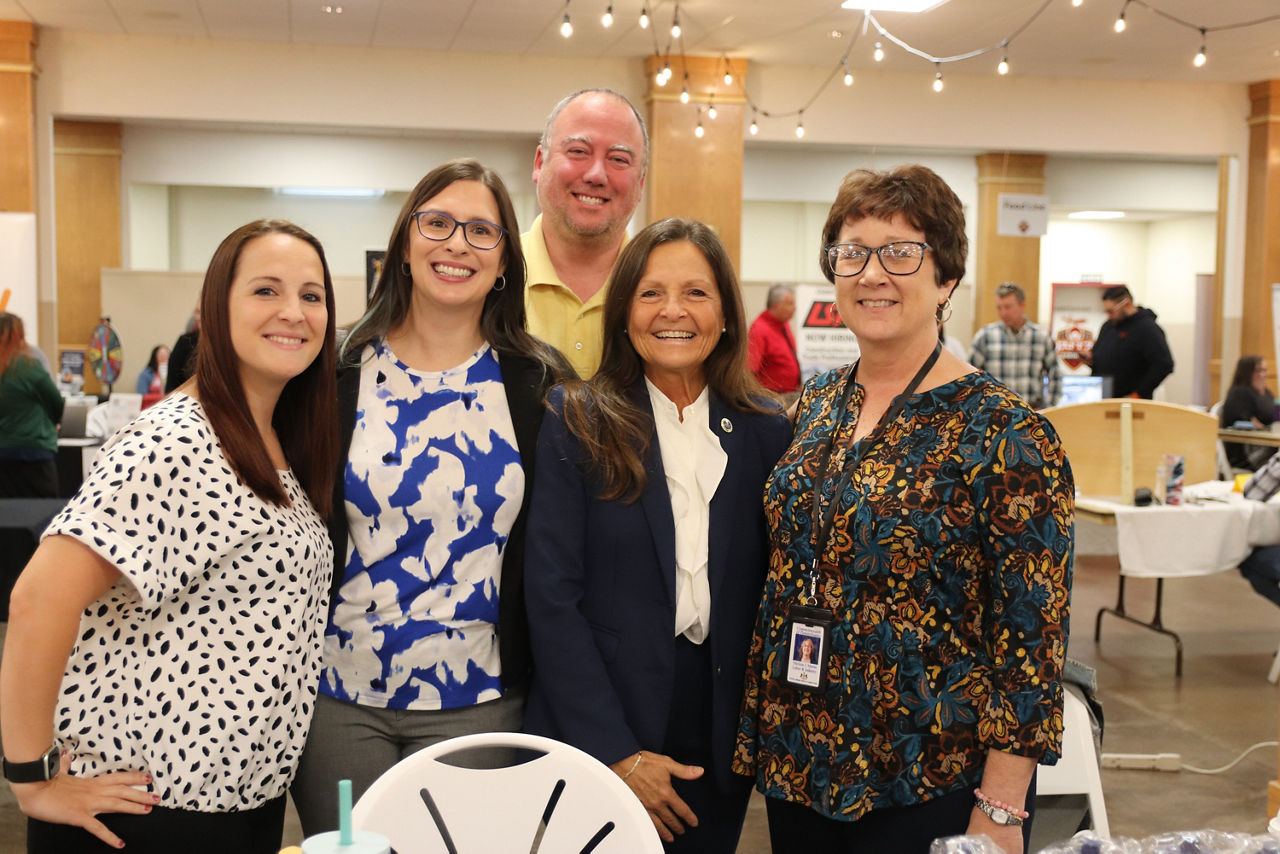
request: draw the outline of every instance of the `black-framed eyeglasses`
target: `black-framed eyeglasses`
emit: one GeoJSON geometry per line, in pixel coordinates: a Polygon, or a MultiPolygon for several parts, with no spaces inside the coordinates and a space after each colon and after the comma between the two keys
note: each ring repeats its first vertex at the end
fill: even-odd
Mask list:
{"type": "Polygon", "coordinates": [[[502,226],[483,220],[458,221],[449,215],[439,211],[420,211],[412,214],[419,232],[424,238],[436,241],[443,241],[449,239],[459,227],[462,227],[464,238],[469,245],[478,250],[490,250],[496,248],[508,232],[502,226]]]}
{"type": "Polygon", "coordinates": [[[927,243],[916,241],[895,241],[874,248],[855,243],[838,243],[826,247],[828,262],[835,276],[848,277],[857,275],[864,270],[873,254],[878,255],[885,271],[894,275],[912,275],[921,268],[926,253],[932,249],[927,243]]]}

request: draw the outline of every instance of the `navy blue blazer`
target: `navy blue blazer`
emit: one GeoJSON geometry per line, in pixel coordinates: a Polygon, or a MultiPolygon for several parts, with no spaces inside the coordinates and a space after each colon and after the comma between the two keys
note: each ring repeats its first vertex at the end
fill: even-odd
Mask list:
{"type": "MultiPolygon", "coordinates": [[[[647,483],[641,498],[633,503],[599,500],[599,480],[586,469],[580,444],[563,422],[563,389],[554,389],[539,438],[537,470],[526,545],[526,594],[535,670],[525,714],[525,730],[566,741],[609,765],[640,750],[661,751],[672,705],[675,656],[675,537],[673,512],[655,433],[645,460],[647,483]]],[[[709,577],[712,610],[709,639],[712,671],[712,768],[706,769],[723,791],[734,778],[730,766],[741,699],[747,648],[762,594],[769,553],[762,500],[765,481],[791,439],[791,425],[781,413],[749,414],[730,409],[712,396],[709,421],[729,459],[710,506],[709,577]]],[[[648,392],[642,379],[632,394],[652,421],[648,392]]]]}

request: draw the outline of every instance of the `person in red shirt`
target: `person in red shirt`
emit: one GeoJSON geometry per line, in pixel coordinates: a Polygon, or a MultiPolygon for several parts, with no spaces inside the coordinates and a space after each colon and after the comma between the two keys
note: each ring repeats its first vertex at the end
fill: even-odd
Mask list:
{"type": "Polygon", "coordinates": [[[778,284],[771,287],[768,293],[766,309],[751,323],[748,338],[748,367],[765,388],[782,396],[795,395],[799,391],[801,379],[795,340],[789,323],[797,308],[794,290],[789,286],[778,284]]]}

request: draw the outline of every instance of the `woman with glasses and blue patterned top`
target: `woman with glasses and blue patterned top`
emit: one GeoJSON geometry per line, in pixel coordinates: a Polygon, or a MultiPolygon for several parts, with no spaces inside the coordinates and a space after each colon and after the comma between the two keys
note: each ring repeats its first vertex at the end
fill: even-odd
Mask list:
{"type": "Polygon", "coordinates": [[[313,728],[292,793],[307,835],[337,827],[336,780],[350,777],[355,798],[398,760],[432,743],[461,734],[520,729],[529,664],[522,575],[524,529],[533,477],[533,457],[547,391],[569,371],[560,356],[525,331],[525,266],[512,202],[498,174],[472,160],[455,160],[434,169],[413,190],[398,216],[369,309],[345,340],[339,367],[340,462],[330,523],[336,563],[319,698],[313,728]]]}
{"type": "Polygon", "coordinates": [[[765,509],[772,542],[770,571],[750,653],[734,765],[766,795],[773,851],[925,853],[936,837],[983,832],[1012,854],[1025,851],[1037,762],[1055,763],[1062,745],[1062,686],[1073,535],[1073,480],[1058,438],[1049,424],[1006,388],[939,346],[938,325],[949,313],[949,297],[964,273],[966,242],[961,202],[940,177],[922,166],[904,166],[887,173],[858,170],[846,176],[824,226],[821,260],[843,321],[859,338],[860,361],[811,378],[798,401],[794,439],[765,486],[765,509]],[[803,663],[792,651],[806,644],[817,646],[813,664],[803,663]]]}

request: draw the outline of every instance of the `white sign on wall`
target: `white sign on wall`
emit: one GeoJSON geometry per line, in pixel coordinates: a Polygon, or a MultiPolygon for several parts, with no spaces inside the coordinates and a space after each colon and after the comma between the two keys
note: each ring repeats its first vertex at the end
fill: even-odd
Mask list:
{"type": "Polygon", "coordinates": [[[998,235],[1003,236],[1026,237],[1041,237],[1047,232],[1049,197],[1045,195],[1017,194],[1002,193],[998,195],[998,235]]]}
{"type": "Polygon", "coordinates": [[[36,219],[34,213],[7,213],[0,213],[0,268],[5,272],[0,282],[0,310],[15,314],[22,318],[26,331],[27,341],[36,341],[38,326],[38,306],[36,264],[36,219]]]}
{"type": "Polygon", "coordinates": [[[797,309],[794,318],[797,354],[803,380],[830,369],[846,365],[858,360],[860,350],[856,337],[843,323],[835,303],[835,287],[829,284],[817,285],[800,284],[796,288],[797,309]]]}

